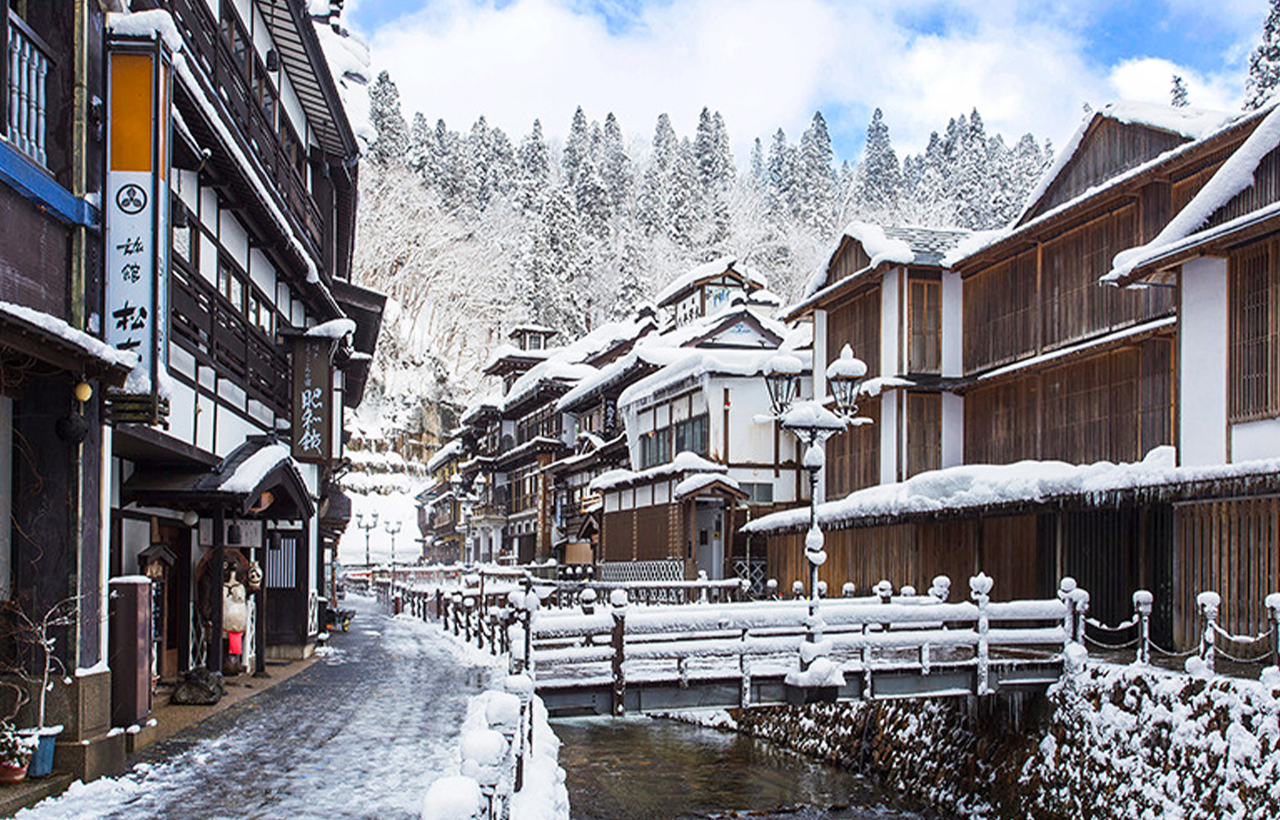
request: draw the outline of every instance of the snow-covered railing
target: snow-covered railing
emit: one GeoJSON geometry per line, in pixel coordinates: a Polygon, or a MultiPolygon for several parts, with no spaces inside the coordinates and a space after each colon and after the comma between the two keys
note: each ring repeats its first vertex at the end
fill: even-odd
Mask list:
{"type": "Polygon", "coordinates": [[[512,798],[524,788],[526,761],[533,747],[533,682],[527,675],[509,675],[502,690],[491,690],[483,694],[484,711],[479,723],[464,730],[459,741],[460,774],[435,781],[429,789],[424,804],[423,820],[497,820],[510,817],[512,798]]]}

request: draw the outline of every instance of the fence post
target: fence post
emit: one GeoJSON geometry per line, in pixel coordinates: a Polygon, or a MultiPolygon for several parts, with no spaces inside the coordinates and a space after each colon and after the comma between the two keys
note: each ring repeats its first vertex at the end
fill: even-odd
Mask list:
{"type": "Polygon", "coordinates": [[[798,600],[804,598],[804,585],[802,581],[797,580],[792,583],[792,598],[798,600]]]}
{"type": "Polygon", "coordinates": [[[850,581],[846,581],[842,587],[842,595],[846,598],[853,598],[856,594],[856,585],[850,581]]]}
{"type": "Polygon", "coordinates": [[[1272,593],[1266,596],[1265,603],[1267,609],[1270,632],[1270,637],[1269,641],[1272,665],[1280,667],[1280,593],[1272,593]]]}
{"type": "Polygon", "coordinates": [[[770,578],[767,579],[765,584],[766,598],[769,600],[779,600],[780,598],[778,591],[778,583],[776,579],[770,578]]]}
{"type": "Polygon", "coordinates": [[[1211,674],[1215,674],[1216,638],[1216,629],[1221,599],[1218,593],[1211,591],[1203,591],[1197,595],[1197,604],[1200,614],[1203,627],[1199,653],[1199,656],[1204,663],[1207,671],[1211,674]]]}
{"type": "Polygon", "coordinates": [[[982,571],[978,575],[970,578],[971,596],[977,603],[978,610],[977,627],[978,639],[977,650],[977,695],[985,695],[990,693],[989,684],[989,595],[994,581],[982,571]]]}
{"type": "Polygon", "coordinates": [[[882,604],[887,604],[891,603],[893,588],[891,583],[886,578],[877,583],[872,591],[879,597],[882,604]]]}
{"type": "MultiPolygon", "coordinates": [[[[441,619],[444,612],[443,605],[443,588],[437,587],[435,591],[436,613],[437,619],[441,619]]],[[[447,619],[443,619],[443,625],[446,630],[447,628],[447,619]]]]}
{"type": "Polygon", "coordinates": [[[1064,576],[1061,580],[1057,596],[1066,608],[1063,625],[1064,633],[1064,650],[1077,640],[1075,632],[1077,622],[1075,614],[1075,602],[1072,594],[1077,588],[1077,583],[1072,576],[1064,576]]]}
{"type": "Polygon", "coordinates": [[[1151,592],[1146,590],[1136,590],[1133,595],[1133,603],[1139,624],[1138,663],[1144,665],[1150,665],[1150,619],[1153,608],[1153,596],[1151,592]]]}
{"type": "Polygon", "coordinates": [[[613,608],[611,613],[614,621],[612,636],[613,657],[612,662],[613,685],[612,692],[612,711],[615,716],[625,715],[625,699],[626,683],[624,670],[625,654],[625,622],[628,605],[627,591],[617,588],[609,596],[613,608]]]}
{"type": "Polygon", "coordinates": [[[928,594],[936,599],[940,602],[945,602],[949,596],[951,585],[951,579],[946,575],[938,575],[933,578],[928,594]]]}
{"type": "Polygon", "coordinates": [[[741,680],[740,697],[740,708],[747,708],[751,701],[751,666],[746,650],[746,644],[749,630],[745,628],[741,630],[742,647],[739,655],[741,680]]]}

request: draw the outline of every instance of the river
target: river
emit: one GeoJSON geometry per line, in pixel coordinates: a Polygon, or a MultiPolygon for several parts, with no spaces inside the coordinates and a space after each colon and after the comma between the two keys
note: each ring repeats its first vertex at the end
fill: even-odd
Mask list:
{"type": "Polygon", "coordinates": [[[631,717],[618,720],[607,718],[574,718],[553,721],[553,729],[562,742],[559,760],[565,770],[573,820],[673,820],[677,818],[749,817],[806,820],[931,820],[946,817],[931,811],[911,810],[866,779],[778,747],[737,734],[665,720],[631,717]]]}

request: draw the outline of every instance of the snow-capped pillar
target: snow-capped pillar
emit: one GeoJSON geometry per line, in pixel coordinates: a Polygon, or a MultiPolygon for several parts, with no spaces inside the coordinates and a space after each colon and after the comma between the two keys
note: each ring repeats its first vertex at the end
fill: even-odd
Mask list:
{"type": "Polygon", "coordinates": [[[1206,257],[1188,261],[1182,268],[1178,325],[1178,373],[1177,394],[1179,426],[1177,444],[1179,466],[1227,463],[1229,456],[1227,443],[1230,432],[1227,421],[1228,395],[1227,373],[1228,349],[1227,263],[1225,259],[1206,257]]]}
{"type": "Polygon", "coordinates": [[[981,572],[970,579],[971,597],[976,601],[978,610],[976,659],[977,665],[977,679],[976,694],[980,696],[990,694],[989,681],[989,594],[993,585],[993,579],[981,572]]]}
{"type": "Polygon", "coordinates": [[[625,702],[626,682],[624,669],[625,657],[625,621],[629,600],[625,589],[615,589],[610,593],[611,613],[613,618],[612,645],[613,650],[612,665],[613,682],[612,693],[612,712],[614,716],[622,716],[625,712],[625,702]]]}
{"type": "Polygon", "coordinates": [[[1203,661],[1205,669],[1211,675],[1215,673],[1216,640],[1217,624],[1221,602],[1221,597],[1214,591],[1203,591],[1196,598],[1202,624],[1202,636],[1199,651],[1199,658],[1203,661]]]}
{"type": "Polygon", "coordinates": [[[1135,610],[1135,615],[1139,624],[1139,639],[1137,660],[1139,664],[1146,665],[1150,664],[1150,618],[1153,608],[1153,594],[1146,590],[1138,590],[1133,593],[1133,602],[1135,610]]]}

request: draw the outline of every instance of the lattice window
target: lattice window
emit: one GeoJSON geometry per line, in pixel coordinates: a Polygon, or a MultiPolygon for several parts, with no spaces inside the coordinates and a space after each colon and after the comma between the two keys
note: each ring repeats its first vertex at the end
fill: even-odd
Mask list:
{"type": "Polygon", "coordinates": [[[907,394],[907,477],[925,471],[937,469],[941,466],[941,394],[912,392],[907,394]]]}
{"type": "Polygon", "coordinates": [[[908,371],[912,373],[937,373],[941,371],[941,299],[942,289],[940,277],[931,280],[912,277],[909,292],[909,344],[908,371]]]}
{"type": "Polygon", "coordinates": [[[1272,417],[1280,413],[1280,283],[1280,274],[1275,263],[1274,246],[1267,243],[1232,258],[1230,272],[1230,355],[1229,360],[1230,420],[1236,422],[1272,417]]]}

